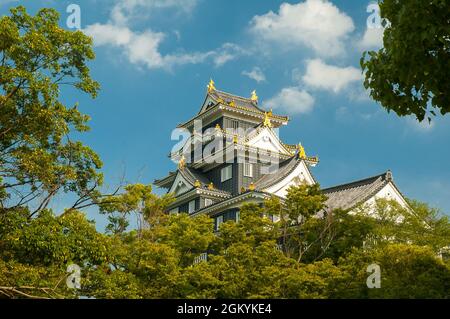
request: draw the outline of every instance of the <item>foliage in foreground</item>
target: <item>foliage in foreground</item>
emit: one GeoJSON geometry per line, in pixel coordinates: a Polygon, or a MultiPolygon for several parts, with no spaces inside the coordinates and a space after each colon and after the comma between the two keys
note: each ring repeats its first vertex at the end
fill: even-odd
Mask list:
{"type": "Polygon", "coordinates": [[[372,51],[365,53],[360,63],[365,74],[365,87],[370,90],[371,97],[389,111],[393,111],[399,116],[414,115],[420,122],[426,118],[430,120],[432,116],[445,115],[450,112],[450,98],[448,94],[450,87],[449,73],[450,63],[450,7],[448,1],[438,0],[410,0],[406,1],[388,0],[379,1],[382,18],[388,21],[384,34],[384,46],[378,52],[372,51]]]}
{"type": "Polygon", "coordinates": [[[73,138],[73,134],[88,130],[88,116],[80,112],[76,106],[68,107],[60,99],[61,86],[67,85],[95,97],[99,86],[90,76],[87,61],[94,59],[91,39],[80,32],[67,31],[58,26],[58,13],[50,9],[42,9],[33,18],[22,6],[11,10],[11,16],[0,17],[0,294],[2,298],[73,298],[77,297],[114,298],[427,298],[449,298],[449,267],[438,257],[443,247],[450,247],[450,225],[448,220],[423,204],[411,202],[411,211],[392,203],[380,200],[375,207],[379,219],[369,218],[365,206],[354,214],[343,211],[323,212],[325,199],[318,186],[301,186],[290,189],[285,203],[273,198],[263,206],[249,205],[242,207],[240,223],[226,222],[215,234],[211,218],[204,216],[190,218],[187,214],[165,215],[165,208],[173,200],[171,196],[159,197],[152,193],[151,185],[128,185],[106,195],[100,189],[103,182],[100,159],[91,149],[73,138]],[[93,205],[109,217],[105,235],[99,232],[81,210],[93,205]],[[375,263],[381,266],[381,289],[369,290],[366,285],[367,265],[375,263]],[[76,201],[63,211],[53,211],[48,208],[55,196],[69,192],[76,201]],[[67,266],[77,264],[81,271],[81,289],[70,289],[67,284],[67,266]],[[142,223],[137,230],[128,230],[130,214],[136,214],[142,223]],[[208,261],[195,262],[197,257],[207,251],[208,261]]]}
{"type": "MultiPolygon", "coordinates": [[[[0,287],[15,287],[23,294],[44,297],[68,297],[85,296],[99,298],[450,298],[450,269],[433,248],[436,243],[449,243],[449,224],[446,218],[435,219],[430,209],[427,216],[441,226],[440,237],[437,228],[429,229],[429,224],[405,221],[400,223],[387,219],[382,222],[356,214],[337,212],[333,219],[328,216],[322,218],[312,217],[301,224],[293,224],[289,246],[292,251],[303,251],[303,257],[284,251],[280,245],[283,222],[272,223],[269,213],[274,204],[272,199],[263,207],[251,204],[243,207],[239,223],[231,221],[222,224],[218,232],[214,232],[212,219],[206,216],[190,217],[186,214],[166,215],[152,215],[148,221],[149,227],[106,235],[97,232],[92,224],[79,211],[57,216],[48,211],[30,220],[25,218],[26,213],[19,211],[2,215],[0,220],[1,238],[0,287]],[[81,290],[68,289],[65,283],[67,266],[73,263],[81,266],[81,290]],[[368,265],[376,263],[381,267],[381,289],[368,289],[366,283],[368,265]],[[208,251],[208,261],[194,262],[195,258],[208,251]],[[325,246],[323,237],[331,240],[325,246]],[[310,238],[320,238],[311,243],[310,238]],[[36,287],[29,291],[25,287],[36,287]],[[397,239],[394,234],[402,234],[397,239]]],[[[406,213],[404,209],[386,201],[379,201],[376,209],[381,213],[390,205],[391,217],[406,213]]],[[[2,294],[17,297],[27,297],[1,288],[2,294]]],[[[291,188],[290,193],[294,193],[311,186],[291,188]]],[[[411,219],[424,217],[414,214],[411,219]]],[[[294,200],[305,200],[307,195],[294,200]]]]}

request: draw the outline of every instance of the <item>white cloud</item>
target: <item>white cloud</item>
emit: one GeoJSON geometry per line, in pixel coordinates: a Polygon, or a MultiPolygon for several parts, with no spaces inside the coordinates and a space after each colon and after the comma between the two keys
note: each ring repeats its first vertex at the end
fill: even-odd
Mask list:
{"type": "Polygon", "coordinates": [[[230,61],[235,60],[237,57],[248,54],[241,47],[235,44],[231,43],[224,43],[220,48],[210,52],[210,54],[216,67],[219,67],[230,61]]]}
{"type": "Polygon", "coordinates": [[[94,38],[94,45],[99,46],[107,45],[122,49],[124,54],[130,63],[145,66],[149,69],[158,69],[156,68],[169,69],[177,65],[196,64],[211,61],[217,67],[221,66],[227,62],[234,59],[243,54],[243,50],[238,46],[227,42],[218,49],[205,52],[181,53],[170,54],[164,55],[160,53],[159,47],[161,43],[165,38],[165,34],[148,30],[140,33],[134,32],[127,27],[110,24],[95,24],[87,27],[84,32],[94,38]]]}
{"type": "Polygon", "coordinates": [[[359,41],[358,44],[358,48],[362,50],[379,49],[383,47],[383,40],[384,28],[367,28],[363,36],[359,41]]]}
{"type": "Polygon", "coordinates": [[[244,75],[254,80],[259,83],[259,82],[263,82],[266,81],[266,78],[262,70],[258,67],[254,67],[251,71],[245,71],[245,69],[242,73],[242,75],[244,75]]]}
{"type": "Polygon", "coordinates": [[[279,109],[291,114],[307,113],[312,110],[315,102],[314,97],[311,96],[307,91],[299,89],[298,87],[289,87],[287,88],[283,88],[278,94],[267,101],[264,104],[266,107],[274,109],[279,109]]]}
{"type": "Polygon", "coordinates": [[[355,28],[352,19],[327,0],[308,0],[295,4],[284,3],[280,6],[278,14],[271,11],[263,15],[253,17],[251,24],[251,31],[255,33],[260,39],[277,43],[287,48],[292,47],[305,46],[312,49],[320,56],[336,56],[345,52],[345,47],[344,42],[348,37],[349,33],[353,32],[355,28]]]}
{"type": "MultiPolygon", "coordinates": [[[[226,43],[217,49],[204,52],[198,52],[186,53],[182,52],[162,54],[159,47],[166,37],[166,34],[161,32],[155,32],[149,29],[145,31],[134,31],[129,27],[130,21],[134,16],[144,9],[151,11],[156,9],[175,8],[178,10],[189,11],[195,6],[197,0],[126,0],[117,3],[112,9],[109,22],[105,24],[98,23],[87,26],[84,32],[93,37],[95,46],[109,46],[121,49],[124,55],[130,63],[146,67],[150,69],[158,69],[156,68],[169,69],[178,65],[202,63],[208,61],[212,62],[217,68],[236,58],[247,53],[236,44],[226,43]]],[[[175,35],[179,38],[181,34],[177,33],[175,35]]]]}
{"type": "Polygon", "coordinates": [[[95,24],[89,26],[84,30],[86,34],[93,37],[94,41],[94,45],[98,46],[109,45],[115,47],[123,48],[125,54],[131,63],[145,64],[147,67],[151,68],[162,67],[164,63],[163,58],[158,50],[160,43],[164,39],[164,34],[160,33],[155,33],[151,31],[146,31],[142,33],[135,33],[128,28],[110,24],[95,24]]]}
{"type": "Polygon", "coordinates": [[[345,67],[343,68],[327,64],[319,59],[315,59],[311,60],[307,60],[306,72],[302,78],[303,83],[312,88],[326,90],[337,93],[346,88],[350,83],[362,80],[362,75],[360,70],[354,67],[345,67]]]}

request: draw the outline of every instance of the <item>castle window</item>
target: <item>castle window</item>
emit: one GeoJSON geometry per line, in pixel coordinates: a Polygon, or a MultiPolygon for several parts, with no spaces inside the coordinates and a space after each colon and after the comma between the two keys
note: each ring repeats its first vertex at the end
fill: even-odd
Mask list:
{"type": "Polygon", "coordinates": [[[224,182],[232,178],[232,166],[230,165],[223,168],[222,167],[221,174],[221,182],[224,182]]]}
{"type": "Polygon", "coordinates": [[[188,210],[189,214],[192,214],[195,210],[195,200],[191,201],[190,200],[188,210]]]}
{"type": "Polygon", "coordinates": [[[249,163],[244,163],[244,176],[247,177],[253,177],[253,164],[249,163]]]}
{"type": "Polygon", "coordinates": [[[223,223],[224,219],[223,215],[219,215],[221,216],[216,217],[216,229],[217,231],[222,223],[223,223]]]}
{"type": "Polygon", "coordinates": [[[205,197],[204,205],[205,203],[205,207],[212,205],[213,203],[212,199],[206,198],[205,197]]]}
{"type": "Polygon", "coordinates": [[[239,127],[239,121],[235,120],[231,120],[231,127],[232,129],[237,130],[239,127]]]}

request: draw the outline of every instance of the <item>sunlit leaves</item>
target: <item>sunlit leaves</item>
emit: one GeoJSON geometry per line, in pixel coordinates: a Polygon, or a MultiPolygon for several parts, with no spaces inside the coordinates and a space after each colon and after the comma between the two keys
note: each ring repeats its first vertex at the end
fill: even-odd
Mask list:
{"type": "Polygon", "coordinates": [[[74,131],[83,132],[89,129],[87,124],[89,117],[79,111],[76,105],[67,106],[61,100],[60,93],[63,86],[72,87],[95,97],[100,85],[91,79],[87,65],[88,61],[93,59],[92,39],[78,31],[74,32],[65,30],[59,26],[59,15],[54,9],[42,9],[34,16],[29,16],[23,6],[11,9],[11,15],[0,17],[0,175],[1,179],[0,192],[11,196],[0,196],[1,205],[5,207],[29,203],[33,202],[38,211],[48,206],[48,200],[61,190],[75,192],[84,197],[90,187],[101,184],[103,176],[97,171],[103,164],[92,150],[78,142],[71,140],[71,135],[74,131]],[[45,199],[39,203],[36,198],[45,199]]]}
{"type": "Polygon", "coordinates": [[[384,47],[377,52],[370,52],[364,54],[361,60],[361,66],[365,74],[365,86],[370,92],[371,97],[389,111],[394,111],[398,116],[415,115],[420,122],[426,118],[430,120],[438,113],[444,115],[450,112],[450,98],[448,94],[450,87],[449,73],[450,65],[450,7],[447,1],[437,0],[426,1],[416,0],[404,1],[387,0],[380,1],[381,15],[391,23],[384,33],[384,47]]]}

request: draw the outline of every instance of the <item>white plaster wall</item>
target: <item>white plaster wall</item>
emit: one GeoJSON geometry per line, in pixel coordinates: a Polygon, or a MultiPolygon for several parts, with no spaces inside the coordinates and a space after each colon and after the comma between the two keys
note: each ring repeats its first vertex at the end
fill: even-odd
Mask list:
{"type": "Polygon", "coordinates": [[[404,199],[401,195],[392,184],[391,182],[384,187],[376,194],[366,202],[367,204],[371,205],[375,204],[375,200],[381,198],[389,200],[394,200],[400,204],[403,208],[407,208],[408,207],[406,202],[404,199]]]}
{"type": "MultiPolygon", "coordinates": [[[[377,193],[372,197],[366,201],[363,205],[369,215],[376,217],[375,215],[376,199],[382,199],[393,200],[400,204],[404,208],[408,208],[408,204],[403,197],[397,190],[391,182],[385,186],[377,193]]],[[[349,213],[354,213],[353,211],[349,213]]]]}
{"type": "Polygon", "coordinates": [[[169,193],[173,193],[176,195],[183,193],[190,189],[189,184],[182,176],[182,175],[178,173],[172,186],[170,190],[169,189],[169,193]]]}
{"type": "Polygon", "coordinates": [[[254,137],[252,138],[248,141],[248,145],[251,146],[271,151],[283,153],[286,152],[283,147],[280,143],[277,137],[266,128],[254,137]]]}
{"type": "Polygon", "coordinates": [[[294,171],[290,174],[283,180],[275,185],[265,189],[265,191],[281,197],[285,197],[287,193],[288,188],[294,185],[298,185],[303,182],[305,182],[310,185],[316,184],[308,170],[305,163],[301,162],[294,171]]]}

